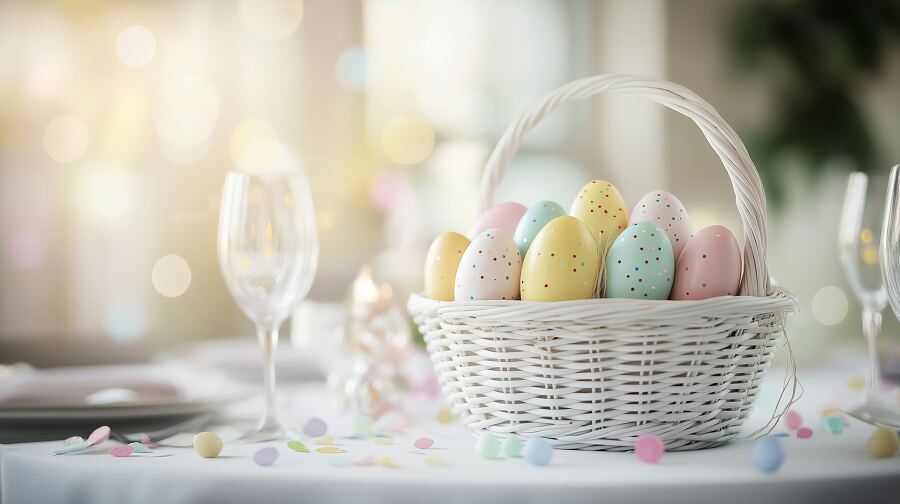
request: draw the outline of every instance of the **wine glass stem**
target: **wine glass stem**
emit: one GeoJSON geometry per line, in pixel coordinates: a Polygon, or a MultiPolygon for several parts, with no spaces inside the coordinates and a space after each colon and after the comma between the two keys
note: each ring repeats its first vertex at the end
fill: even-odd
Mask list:
{"type": "Polygon", "coordinates": [[[257,335],[262,349],[263,367],[264,392],[265,396],[265,412],[263,417],[260,422],[259,429],[262,430],[280,426],[276,405],[276,378],[275,357],[274,355],[278,340],[278,325],[276,324],[271,327],[267,327],[262,325],[257,325],[257,335]]]}
{"type": "Polygon", "coordinates": [[[882,325],[882,313],[870,307],[864,307],[862,314],[863,327],[867,338],[869,377],[867,390],[870,396],[874,396],[878,392],[880,380],[880,369],[877,347],[877,341],[882,325]]]}

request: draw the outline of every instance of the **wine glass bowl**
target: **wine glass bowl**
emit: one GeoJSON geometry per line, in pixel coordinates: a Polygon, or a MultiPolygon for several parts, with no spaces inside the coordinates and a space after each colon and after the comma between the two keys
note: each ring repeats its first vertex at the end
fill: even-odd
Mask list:
{"type": "Polygon", "coordinates": [[[279,420],[276,406],[274,356],[280,325],[308,292],[315,272],[318,254],[318,243],[312,198],[306,177],[301,173],[257,175],[230,171],[226,177],[222,198],[218,234],[217,256],[227,288],[243,312],[255,323],[262,350],[266,408],[264,415],[254,431],[244,437],[249,440],[277,439],[291,435],[279,420]]]}

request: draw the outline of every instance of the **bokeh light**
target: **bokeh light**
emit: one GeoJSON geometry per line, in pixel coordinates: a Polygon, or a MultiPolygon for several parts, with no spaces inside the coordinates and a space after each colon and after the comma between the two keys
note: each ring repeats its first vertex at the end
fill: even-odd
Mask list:
{"type": "Polygon", "coordinates": [[[868,265],[878,265],[879,251],[878,247],[874,246],[865,246],[862,251],[861,254],[863,262],[868,265]]]}
{"type": "Polygon", "coordinates": [[[154,106],[154,122],[162,145],[173,147],[189,147],[199,145],[209,139],[217,123],[219,111],[219,102],[216,92],[206,81],[195,76],[181,75],[167,80],[158,90],[154,106]]]}
{"type": "Polygon", "coordinates": [[[155,55],[156,49],[156,40],[153,34],[148,28],[139,25],[135,25],[123,29],[119,34],[116,41],[116,53],[119,60],[128,67],[135,68],[140,68],[150,63],[155,55]]]}
{"type": "Polygon", "coordinates": [[[89,135],[87,127],[81,119],[72,115],[60,115],[52,119],[44,129],[43,143],[46,153],[54,160],[61,163],[72,163],[81,159],[87,151],[89,142],[89,135]]]}
{"type": "Polygon", "coordinates": [[[277,152],[277,143],[278,138],[274,128],[269,121],[259,118],[248,118],[239,123],[232,132],[229,141],[229,148],[231,157],[234,164],[245,171],[247,167],[241,165],[244,159],[249,163],[251,156],[261,156],[268,159],[261,160],[265,164],[270,164],[274,159],[277,152]]]}
{"type": "Polygon", "coordinates": [[[847,314],[848,310],[848,299],[843,290],[835,286],[825,286],[818,290],[813,296],[811,305],[813,317],[820,323],[827,326],[833,326],[843,321],[847,314]]]}
{"type": "Polygon", "coordinates": [[[373,207],[383,211],[389,209],[394,203],[398,202],[403,195],[414,190],[408,178],[404,174],[393,171],[378,173],[374,178],[370,187],[369,193],[370,201],[373,207]]]}
{"type": "Polygon", "coordinates": [[[79,212],[84,221],[91,224],[102,225],[125,221],[134,211],[139,188],[133,174],[124,170],[105,167],[95,167],[85,171],[78,177],[75,193],[75,197],[79,212]]]}
{"type": "Polygon", "coordinates": [[[398,116],[390,120],[383,128],[381,141],[384,153],[390,160],[400,164],[411,165],[419,163],[426,159],[431,153],[434,147],[435,137],[434,131],[430,124],[420,116],[408,114],[398,116]]]}
{"type": "Polygon", "coordinates": [[[240,10],[242,25],[249,33],[263,40],[276,40],[283,39],[291,35],[296,30],[303,18],[304,6],[302,0],[241,0],[240,10]]]}
{"type": "Polygon", "coordinates": [[[41,267],[46,261],[48,253],[48,249],[45,235],[34,229],[21,229],[13,232],[8,238],[6,244],[7,255],[10,261],[15,268],[25,271],[32,271],[41,267]]]}
{"type": "Polygon", "coordinates": [[[186,260],[180,256],[175,254],[171,254],[162,257],[156,262],[152,270],[151,277],[152,283],[157,292],[164,297],[172,298],[179,297],[187,291],[191,282],[191,270],[186,260]]]}
{"type": "Polygon", "coordinates": [[[143,304],[131,299],[117,299],[106,306],[104,321],[104,332],[112,339],[121,343],[131,343],[145,336],[149,327],[149,314],[147,309],[143,304]]]}
{"type": "Polygon", "coordinates": [[[324,232],[328,231],[334,227],[336,219],[334,212],[327,210],[320,210],[317,217],[317,222],[319,231],[324,232]]]}
{"type": "Polygon", "coordinates": [[[272,173],[283,173],[296,172],[302,167],[302,163],[295,151],[280,141],[273,139],[264,139],[249,143],[236,163],[238,169],[243,172],[259,174],[272,173]]]}
{"type": "Polygon", "coordinates": [[[355,91],[363,91],[370,88],[377,79],[380,73],[380,68],[377,60],[371,51],[359,46],[355,46],[344,50],[337,59],[335,67],[335,71],[338,82],[345,88],[355,91]]]}

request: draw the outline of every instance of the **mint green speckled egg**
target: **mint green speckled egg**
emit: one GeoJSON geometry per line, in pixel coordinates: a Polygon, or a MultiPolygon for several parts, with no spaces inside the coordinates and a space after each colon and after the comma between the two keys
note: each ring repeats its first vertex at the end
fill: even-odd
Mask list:
{"type": "Polygon", "coordinates": [[[654,223],[649,221],[632,223],[619,234],[611,246],[606,261],[605,298],[668,299],[673,282],[674,272],[674,257],[672,245],[664,230],[654,223]]]}
{"type": "Polygon", "coordinates": [[[558,204],[552,201],[545,200],[534,204],[529,208],[519,221],[514,233],[514,240],[520,253],[520,256],[524,258],[531,244],[541,229],[552,220],[559,216],[566,215],[566,211],[558,204]]]}

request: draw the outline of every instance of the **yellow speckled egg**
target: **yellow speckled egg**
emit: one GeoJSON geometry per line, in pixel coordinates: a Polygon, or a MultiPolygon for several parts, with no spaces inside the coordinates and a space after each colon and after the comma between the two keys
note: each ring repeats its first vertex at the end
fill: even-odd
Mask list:
{"type": "Polygon", "coordinates": [[[424,277],[425,291],[426,297],[436,300],[447,301],[454,301],[454,281],[460,261],[470,242],[465,236],[454,232],[446,232],[439,235],[432,243],[426,256],[424,277]]]}
{"type": "Polygon", "coordinates": [[[605,258],[609,246],[619,233],[628,226],[628,213],[623,199],[617,189],[607,181],[597,179],[591,181],[582,188],[572,203],[569,214],[583,221],[590,229],[600,248],[601,258],[605,258]]]}
{"type": "Polygon", "coordinates": [[[529,301],[557,301],[592,298],[600,269],[600,257],[597,243],[587,225],[577,218],[567,215],[555,218],[545,225],[537,235],[526,253],[521,272],[521,299],[529,301]]]}

